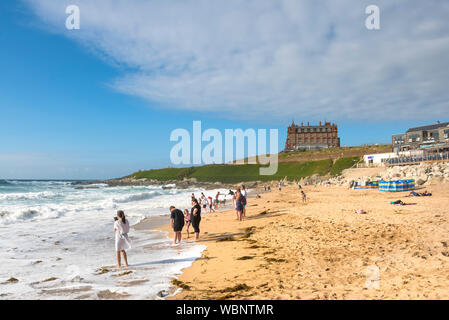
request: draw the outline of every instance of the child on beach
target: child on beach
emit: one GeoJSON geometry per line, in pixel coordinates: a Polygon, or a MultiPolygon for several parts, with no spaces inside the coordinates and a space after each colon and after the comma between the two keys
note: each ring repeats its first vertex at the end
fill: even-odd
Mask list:
{"type": "Polygon", "coordinates": [[[191,224],[191,220],[189,211],[187,210],[189,209],[185,209],[184,212],[184,217],[186,229],[187,234],[187,238],[189,238],[189,228],[191,224]]]}
{"type": "Polygon", "coordinates": [[[213,200],[211,196],[208,197],[209,212],[211,213],[212,211],[215,212],[215,209],[213,207],[213,200]]]}
{"type": "Polygon", "coordinates": [[[122,253],[125,263],[125,267],[128,267],[128,264],[126,250],[131,247],[129,238],[128,233],[130,228],[128,220],[127,220],[123,211],[119,210],[116,217],[113,230],[115,234],[115,242],[116,254],[117,264],[118,268],[121,268],[121,255],[122,253]]]}
{"type": "Polygon", "coordinates": [[[200,199],[202,207],[204,210],[204,212],[207,212],[208,202],[208,201],[204,194],[202,193],[201,199],[200,199]]]}
{"type": "Polygon", "coordinates": [[[305,203],[307,199],[306,195],[303,190],[302,192],[301,190],[302,199],[303,203],[305,203]]]}

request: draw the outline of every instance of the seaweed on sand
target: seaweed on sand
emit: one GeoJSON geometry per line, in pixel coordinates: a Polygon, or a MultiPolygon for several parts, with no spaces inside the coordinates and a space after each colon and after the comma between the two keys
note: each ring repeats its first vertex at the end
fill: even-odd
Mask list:
{"type": "Polygon", "coordinates": [[[251,289],[251,287],[250,287],[244,283],[240,283],[242,284],[238,284],[232,287],[228,287],[224,289],[220,290],[219,291],[219,292],[224,293],[228,293],[242,291],[247,291],[251,289]]]}
{"type": "Polygon", "coordinates": [[[190,290],[190,286],[181,281],[177,279],[174,279],[171,281],[172,285],[173,285],[177,287],[181,288],[185,290],[190,290]]]}
{"type": "Polygon", "coordinates": [[[215,241],[219,242],[230,241],[235,241],[235,238],[232,236],[227,236],[222,238],[221,238],[215,241]]]}
{"type": "Polygon", "coordinates": [[[237,260],[250,260],[254,258],[254,256],[243,256],[236,259],[237,260]]]}

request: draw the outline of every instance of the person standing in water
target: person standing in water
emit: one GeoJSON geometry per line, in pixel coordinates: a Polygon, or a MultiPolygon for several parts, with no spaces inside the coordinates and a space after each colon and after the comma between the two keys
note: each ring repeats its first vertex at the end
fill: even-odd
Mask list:
{"type": "Polygon", "coordinates": [[[195,240],[198,240],[199,238],[200,228],[199,229],[201,218],[201,207],[199,204],[197,199],[194,199],[192,202],[193,207],[192,207],[191,211],[191,215],[190,215],[192,227],[194,228],[195,236],[195,240]]]}
{"type": "Polygon", "coordinates": [[[173,206],[170,207],[171,217],[171,225],[174,231],[174,238],[173,245],[180,244],[181,244],[182,232],[182,230],[184,226],[184,215],[182,211],[178,209],[177,209],[173,206]]]}
{"type": "Polygon", "coordinates": [[[128,267],[128,264],[126,250],[131,247],[129,238],[128,233],[130,228],[128,220],[127,220],[123,211],[117,211],[117,216],[116,220],[114,224],[115,240],[115,244],[117,264],[118,268],[121,268],[121,255],[122,253],[125,263],[125,267],[128,267]]]}

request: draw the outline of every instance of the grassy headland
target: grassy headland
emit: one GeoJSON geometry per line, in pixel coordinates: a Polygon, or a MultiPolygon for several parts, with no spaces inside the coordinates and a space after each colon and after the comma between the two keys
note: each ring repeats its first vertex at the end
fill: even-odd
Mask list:
{"type": "MultiPolygon", "coordinates": [[[[194,178],[199,182],[218,182],[228,184],[252,181],[270,181],[284,179],[285,177],[289,180],[301,179],[315,175],[324,176],[335,176],[340,174],[343,170],[354,166],[364,154],[382,153],[391,151],[391,145],[375,145],[371,146],[344,147],[307,151],[281,152],[278,157],[279,161],[278,171],[275,175],[263,176],[259,174],[259,169],[264,165],[256,164],[248,164],[238,165],[234,164],[220,165],[209,165],[185,168],[170,168],[149,170],[136,172],[126,178],[155,180],[163,182],[166,181],[180,181],[185,178],[189,179],[194,178]]],[[[248,159],[245,159],[245,163],[248,163],[248,159]]]]}
{"type": "Polygon", "coordinates": [[[314,175],[324,176],[331,175],[338,175],[343,170],[351,167],[361,159],[358,157],[345,157],[334,161],[331,159],[313,161],[291,162],[283,162],[279,163],[278,170],[275,175],[264,176],[259,174],[259,169],[264,166],[257,164],[231,165],[210,165],[186,168],[170,168],[141,171],[132,174],[128,177],[136,179],[148,179],[162,181],[182,180],[185,178],[194,178],[199,182],[209,182],[234,183],[252,181],[270,181],[284,179],[286,176],[288,180],[292,180],[304,178],[314,175]]]}

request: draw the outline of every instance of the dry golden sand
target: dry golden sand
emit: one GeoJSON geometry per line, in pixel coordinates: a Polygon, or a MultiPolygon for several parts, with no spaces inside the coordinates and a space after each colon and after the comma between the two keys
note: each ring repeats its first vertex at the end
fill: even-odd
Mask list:
{"type": "MultiPolygon", "coordinates": [[[[202,256],[180,275],[178,284],[189,286],[171,299],[449,299],[449,185],[431,185],[427,190],[434,192],[432,197],[405,198],[406,193],[383,193],[376,190],[350,190],[345,187],[308,186],[304,188],[309,200],[305,205],[301,202],[298,189],[292,186],[286,187],[281,192],[275,191],[263,194],[261,199],[249,199],[246,222],[237,222],[234,212],[229,211],[204,215],[201,224],[201,243],[208,245],[202,256]],[[377,267],[380,273],[379,289],[366,287],[367,276],[377,267]],[[407,206],[394,206],[389,203],[397,199],[418,204],[407,206]],[[368,214],[360,215],[353,212],[358,209],[364,209],[368,214]]],[[[168,225],[163,228],[168,232],[168,225]]],[[[374,287],[377,282],[370,282],[374,287]]]]}

